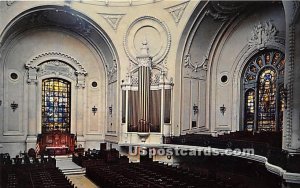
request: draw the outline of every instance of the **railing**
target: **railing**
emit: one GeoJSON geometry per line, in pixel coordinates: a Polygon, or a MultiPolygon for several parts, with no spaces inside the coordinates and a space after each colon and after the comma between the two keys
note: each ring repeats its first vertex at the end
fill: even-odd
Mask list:
{"type": "Polygon", "coordinates": [[[139,125],[136,125],[128,124],[128,132],[160,132],[160,125],[153,125],[152,123],[148,122],[147,122],[144,120],[140,120],[138,124],[139,125]]]}
{"type": "Polygon", "coordinates": [[[263,156],[267,158],[269,163],[279,166],[286,170],[290,172],[295,172],[300,173],[300,155],[292,155],[287,152],[281,148],[282,132],[269,132],[256,133],[254,134],[250,132],[236,132],[231,134],[214,137],[210,135],[191,134],[183,135],[175,137],[164,137],[164,143],[167,144],[190,145],[197,146],[217,148],[224,149],[241,149],[241,150],[245,148],[250,149],[254,149],[254,154],[263,156]]]}

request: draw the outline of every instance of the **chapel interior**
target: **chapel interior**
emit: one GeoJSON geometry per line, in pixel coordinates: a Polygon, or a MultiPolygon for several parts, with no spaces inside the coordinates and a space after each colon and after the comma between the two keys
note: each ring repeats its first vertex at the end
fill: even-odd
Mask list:
{"type": "Polygon", "coordinates": [[[166,187],[211,188],[300,188],[300,5],[300,1],[294,0],[243,1],[191,0],[74,0],[45,1],[10,1],[0,1],[0,188],[81,188],[98,187],[102,188],[149,187],[162,188],[166,187]]]}

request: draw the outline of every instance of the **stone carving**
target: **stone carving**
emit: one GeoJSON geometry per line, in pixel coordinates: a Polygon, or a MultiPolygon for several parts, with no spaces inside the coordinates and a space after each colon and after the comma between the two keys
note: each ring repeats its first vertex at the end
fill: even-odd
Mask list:
{"type": "Polygon", "coordinates": [[[149,54],[152,58],[153,65],[162,63],[169,51],[171,43],[171,35],[167,26],[165,23],[152,16],[144,16],[135,20],[129,27],[125,34],[123,43],[125,51],[131,62],[137,65],[139,64],[137,58],[140,53],[140,49],[142,45],[142,42],[146,40],[149,47],[149,54]]]}
{"type": "Polygon", "coordinates": [[[260,23],[254,27],[251,37],[248,42],[249,47],[256,47],[257,49],[261,49],[265,47],[266,43],[271,41],[275,41],[275,37],[277,32],[277,30],[273,24],[269,21],[268,21],[263,24],[260,23]]]}
{"type": "Polygon", "coordinates": [[[117,30],[117,28],[121,20],[124,15],[125,14],[100,14],[108,23],[114,30],[117,30]]]}
{"type": "Polygon", "coordinates": [[[207,71],[207,67],[208,59],[206,56],[203,61],[201,63],[195,62],[194,64],[191,60],[190,54],[188,54],[185,56],[184,63],[184,67],[187,68],[191,69],[192,71],[197,72],[200,70],[202,70],[207,71]]]}
{"type": "Polygon", "coordinates": [[[6,2],[7,6],[11,6],[14,2],[15,4],[15,1],[9,0],[7,1],[6,2]]]}
{"type": "Polygon", "coordinates": [[[28,84],[35,83],[37,83],[37,79],[38,75],[37,77],[37,72],[39,68],[37,66],[25,65],[25,68],[29,70],[28,71],[27,76],[28,76],[27,81],[28,84]]]}
{"type": "Polygon", "coordinates": [[[83,67],[77,60],[70,56],[69,55],[58,52],[45,52],[47,53],[40,54],[36,56],[26,64],[26,67],[35,67],[44,62],[50,59],[62,59],[66,62],[70,63],[72,67],[74,67],[76,71],[82,72],[83,74],[87,75],[87,73],[85,69],[83,67]]]}
{"type": "Polygon", "coordinates": [[[76,86],[80,88],[84,88],[85,86],[85,78],[87,74],[86,70],[83,67],[77,60],[70,56],[62,53],[56,52],[48,52],[39,55],[35,57],[26,64],[25,63],[25,68],[28,69],[28,78],[27,82],[30,83],[34,82],[33,83],[37,82],[38,77],[46,75],[62,75],[67,77],[75,81],[77,81],[76,86]]]}
{"type": "Polygon", "coordinates": [[[59,75],[67,77],[75,81],[76,81],[75,71],[73,68],[66,64],[60,61],[54,60],[41,64],[39,67],[40,67],[38,73],[37,71],[37,76],[40,77],[46,75],[59,75]]]}
{"type": "Polygon", "coordinates": [[[181,19],[185,9],[189,1],[185,2],[184,2],[174,6],[172,6],[166,9],[168,10],[168,11],[172,16],[175,22],[175,23],[179,23],[180,19],[181,19]]]}
{"type": "Polygon", "coordinates": [[[152,57],[150,57],[149,52],[148,41],[146,40],[142,42],[142,46],[140,51],[141,51],[139,55],[137,57],[138,65],[139,67],[143,66],[146,67],[150,67],[151,69],[152,65],[152,57]]]}
{"type": "Polygon", "coordinates": [[[115,59],[113,65],[107,72],[108,72],[108,82],[109,84],[115,82],[117,79],[117,64],[115,59]]]}

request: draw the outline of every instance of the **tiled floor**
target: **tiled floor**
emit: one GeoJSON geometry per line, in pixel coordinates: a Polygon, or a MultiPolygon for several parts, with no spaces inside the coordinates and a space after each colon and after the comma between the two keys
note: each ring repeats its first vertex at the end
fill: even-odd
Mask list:
{"type": "Polygon", "coordinates": [[[86,177],[83,175],[68,175],[67,177],[70,179],[77,188],[100,188],[96,185],[86,177]]]}

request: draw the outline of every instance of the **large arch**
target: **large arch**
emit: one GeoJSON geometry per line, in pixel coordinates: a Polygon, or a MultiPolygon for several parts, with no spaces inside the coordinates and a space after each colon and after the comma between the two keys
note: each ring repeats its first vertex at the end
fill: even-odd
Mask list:
{"type": "MultiPolygon", "coordinates": [[[[176,83],[180,85],[177,89],[178,97],[182,100],[181,104],[177,104],[179,109],[181,109],[180,113],[190,111],[189,117],[178,116],[178,124],[187,127],[179,129],[177,134],[193,133],[197,132],[202,133],[213,133],[235,131],[240,130],[240,93],[239,80],[241,75],[237,75],[239,71],[243,70],[243,67],[239,66],[239,62],[251,57],[256,52],[268,47],[270,48],[279,49],[284,52],[285,31],[284,10],[281,2],[271,5],[269,11],[261,10],[262,5],[268,8],[268,2],[249,2],[239,3],[232,5],[225,2],[220,4],[211,2],[204,4],[199,4],[192,15],[181,38],[177,54],[176,79],[176,83]],[[250,41],[252,32],[261,21],[263,27],[270,26],[275,27],[276,33],[273,38],[269,40],[261,46],[257,45],[253,45],[250,41]],[[184,105],[188,102],[184,94],[190,95],[184,85],[184,80],[186,76],[192,80],[199,79],[200,85],[198,93],[204,90],[206,91],[201,100],[197,95],[199,101],[206,100],[205,104],[195,104],[194,100],[188,99],[190,105],[184,105]],[[206,112],[200,112],[200,116],[205,119],[205,123],[198,117],[197,117],[201,124],[196,130],[190,125],[185,125],[185,121],[191,121],[193,117],[193,106],[200,106],[200,110],[204,108],[206,112]],[[270,17],[275,18],[269,24],[268,20],[270,17]],[[224,106],[226,110],[222,112],[220,107],[224,106]],[[227,53],[227,61],[225,58],[227,53]],[[240,45],[239,48],[236,44],[240,45]]],[[[189,88],[195,88],[193,85],[189,88]]],[[[190,81],[191,84],[195,81],[190,81]]]]}
{"type": "MultiPolygon", "coordinates": [[[[1,68],[0,71],[3,76],[0,80],[0,85],[3,89],[0,95],[2,101],[6,101],[3,108],[0,110],[1,128],[4,133],[0,138],[8,143],[4,148],[10,149],[9,145],[13,145],[23,151],[35,147],[37,134],[41,134],[41,114],[40,110],[41,106],[41,86],[43,78],[54,77],[61,78],[70,81],[72,89],[72,121],[74,124],[71,128],[71,134],[77,134],[78,145],[94,148],[99,148],[99,142],[103,142],[106,131],[105,125],[109,123],[107,117],[107,109],[111,101],[118,109],[118,89],[119,59],[114,46],[107,34],[91,19],[85,15],[68,7],[64,6],[45,5],[34,7],[23,12],[13,18],[0,35],[1,52],[0,63],[1,68]],[[20,111],[16,110],[12,111],[9,107],[13,101],[19,105],[20,111]],[[18,73],[19,80],[6,79],[12,73],[18,73]],[[98,112],[94,114],[90,111],[93,107],[98,108],[98,112]],[[15,93],[15,95],[7,95],[7,93],[15,93]],[[62,67],[55,64],[63,63],[62,67]],[[65,70],[69,70],[66,74],[65,70]],[[14,92],[17,90],[21,92],[14,92]]],[[[114,131],[117,135],[117,123],[114,123],[114,131]]]]}

